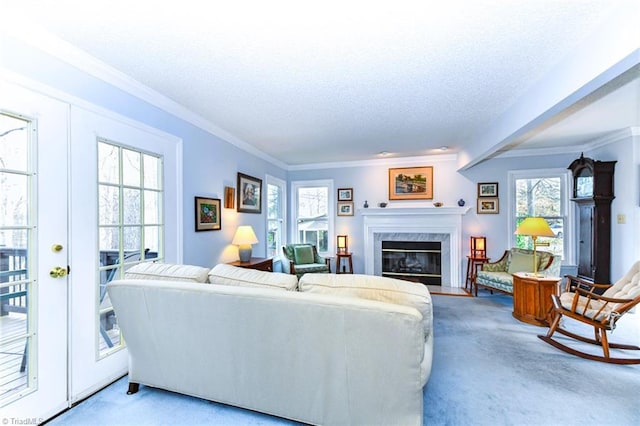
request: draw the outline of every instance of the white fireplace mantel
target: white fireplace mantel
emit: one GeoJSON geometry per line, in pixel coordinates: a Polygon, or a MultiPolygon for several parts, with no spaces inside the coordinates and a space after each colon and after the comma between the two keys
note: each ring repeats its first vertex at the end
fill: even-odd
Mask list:
{"type": "Polygon", "coordinates": [[[449,253],[448,270],[442,272],[444,277],[451,281],[442,283],[454,287],[462,287],[461,249],[462,223],[462,216],[469,211],[471,207],[388,207],[386,208],[375,208],[359,209],[358,214],[362,215],[364,224],[365,273],[371,275],[377,275],[375,263],[380,256],[377,251],[376,235],[386,235],[393,234],[397,236],[408,235],[447,235],[448,247],[443,247],[443,251],[449,253]]]}
{"type": "Polygon", "coordinates": [[[470,207],[388,207],[386,208],[373,208],[359,209],[358,213],[365,217],[370,216],[407,216],[430,215],[459,215],[461,216],[467,213],[470,209],[470,207]]]}

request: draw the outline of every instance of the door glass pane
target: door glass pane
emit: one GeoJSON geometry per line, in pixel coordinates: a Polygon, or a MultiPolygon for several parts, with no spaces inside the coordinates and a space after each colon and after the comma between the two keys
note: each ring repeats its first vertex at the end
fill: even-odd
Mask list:
{"type": "Polygon", "coordinates": [[[16,171],[27,171],[28,167],[28,136],[27,138],[28,123],[24,120],[0,113],[0,140],[3,140],[0,144],[0,169],[4,169],[16,171]]]}
{"type": "Polygon", "coordinates": [[[123,191],[123,211],[124,215],[123,219],[125,224],[140,224],[141,222],[140,200],[141,196],[141,189],[134,189],[124,188],[123,191]]]}
{"type": "Polygon", "coordinates": [[[144,188],[149,189],[160,189],[161,176],[160,175],[161,166],[159,158],[144,154],[143,159],[144,157],[144,177],[143,175],[144,183],[144,188]]]}
{"type": "Polygon", "coordinates": [[[32,314],[29,302],[32,293],[31,270],[31,242],[35,229],[33,219],[29,215],[33,190],[33,175],[29,153],[34,151],[30,148],[32,127],[29,121],[6,114],[0,113],[0,406],[7,400],[36,386],[35,374],[31,374],[29,360],[35,356],[34,350],[36,337],[29,320],[32,314]]]}
{"type": "Polygon", "coordinates": [[[123,175],[123,184],[127,186],[131,186],[140,187],[141,183],[140,178],[141,180],[141,153],[133,151],[126,149],[122,149],[123,157],[123,165],[122,169],[123,175]]]}
{"type": "Polygon", "coordinates": [[[99,213],[99,224],[104,225],[115,224],[119,223],[119,210],[120,206],[119,199],[119,188],[114,186],[99,185],[99,205],[98,209],[99,213]]]}
{"type": "Polygon", "coordinates": [[[100,142],[98,145],[98,181],[104,183],[108,183],[119,184],[120,181],[119,176],[119,152],[117,147],[111,144],[100,142]]]}
{"type": "Polygon", "coordinates": [[[145,207],[144,212],[144,224],[159,224],[161,220],[160,217],[160,213],[162,208],[161,204],[160,193],[156,191],[150,191],[146,190],[148,191],[144,191],[144,203],[145,207]]]}
{"type": "Polygon", "coordinates": [[[28,216],[28,202],[29,192],[28,188],[30,176],[8,172],[0,172],[0,182],[2,182],[2,192],[0,195],[0,225],[5,226],[27,225],[28,216]]]}

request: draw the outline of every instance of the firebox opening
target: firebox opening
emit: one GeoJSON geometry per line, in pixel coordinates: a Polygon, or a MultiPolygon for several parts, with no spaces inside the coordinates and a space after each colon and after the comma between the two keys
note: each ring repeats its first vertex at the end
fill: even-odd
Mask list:
{"type": "Polygon", "coordinates": [[[421,283],[427,285],[441,285],[442,281],[441,270],[441,242],[437,241],[382,241],[382,276],[396,278],[421,283]]]}

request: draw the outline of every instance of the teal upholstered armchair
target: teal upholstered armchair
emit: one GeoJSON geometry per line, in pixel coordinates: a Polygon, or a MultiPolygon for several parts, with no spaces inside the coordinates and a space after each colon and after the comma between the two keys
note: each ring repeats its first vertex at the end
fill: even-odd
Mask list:
{"type": "Polygon", "coordinates": [[[283,251],[286,261],[282,262],[284,271],[291,274],[295,274],[299,278],[306,273],[330,273],[330,259],[322,257],[318,253],[315,245],[307,244],[288,244],[283,247],[283,251]]]}
{"type": "MultiPolygon", "coordinates": [[[[474,282],[475,294],[477,296],[478,287],[482,287],[490,290],[495,290],[509,294],[513,294],[513,273],[518,272],[533,272],[533,250],[516,248],[512,248],[505,252],[501,258],[496,262],[483,264],[481,270],[476,274],[474,282]]],[[[560,272],[561,261],[560,257],[555,256],[551,253],[543,251],[538,251],[536,256],[538,273],[548,276],[559,276],[560,272]]]]}

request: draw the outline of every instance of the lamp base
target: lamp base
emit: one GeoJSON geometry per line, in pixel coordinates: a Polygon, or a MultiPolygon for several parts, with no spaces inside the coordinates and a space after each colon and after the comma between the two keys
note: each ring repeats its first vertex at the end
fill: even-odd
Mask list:
{"type": "Polygon", "coordinates": [[[242,262],[249,262],[252,256],[252,249],[251,245],[239,245],[239,260],[242,262]]]}

